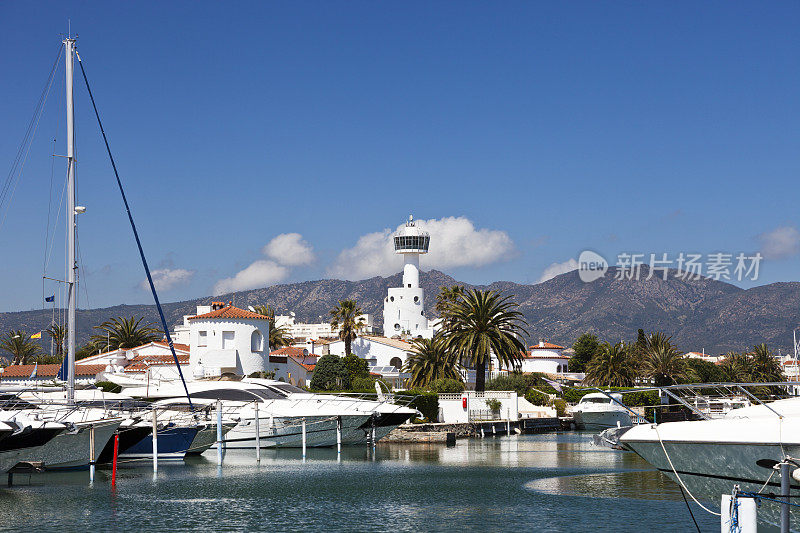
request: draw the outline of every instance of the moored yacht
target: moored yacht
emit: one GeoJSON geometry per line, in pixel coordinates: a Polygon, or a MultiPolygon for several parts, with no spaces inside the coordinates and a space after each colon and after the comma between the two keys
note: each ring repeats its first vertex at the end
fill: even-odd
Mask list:
{"type": "MultiPolygon", "coordinates": [[[[780,486],[780,479],[769,466],[786,458],[800,456],[800,397],[731,410],[724,418],[694,421],[672,422],[634,426],[620,437],[620,443],[626,448],[632,450],[652,465],[686,487],[694,496],[718,504],[721,495],[730,493],[734,485],[739,485],[742,491],[758,492],[764,489],[774,493],[780,486]]],[[[758,516],[774,521],[777,515],[775,506],[762,506],[758,516]]],[[[792,513],[792,528],[800,528],[800,517],[792,513]]],[[[800,485],[794,482],[791,489],[800,489],[800,485]]]]}
{"type": "Polygon", "coordinates": [[[580,401],[572,410],[577,429],[596,430],[601,430],[614,427],[624,427],[632,425],[632,418],[629,410],[622,405],[622,395],[617,393],[606,394],[602,393],[589,393],[582,397],[580,401]]]}

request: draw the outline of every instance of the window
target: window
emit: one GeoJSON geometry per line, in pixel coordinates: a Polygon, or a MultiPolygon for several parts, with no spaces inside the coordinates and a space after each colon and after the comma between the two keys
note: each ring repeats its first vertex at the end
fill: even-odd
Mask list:
{"type": "Polygon", "coordinates": [[[399,323],[395,323],[394,328],[396,330],[400,330],[400,326],[401,327],[399,323]]]}
{"type": "Polygon", "coordinates": [[[415,303],[419,303],[419,296],[414,296],[414,301],[415,303]]]}
{"type": "Polygon", "coordinates": [[[251,352],[258,352],[263,350],[263,337],[260,331],[257,329],[252,332],[251,337],[251,352]]]}
{"type": "Polygon", "coordinates": [[[252,402],[257,399],[253,394],[247,391],[235,389],[210,389],[212,390],[201,391],[190,394],[190,397],[200,399],[214,399],[232,401],[252,402]]]}
{"type": "Polygon", "coordinates": [[[208,346],[207,341],[207,331],[199,331],[198,334],[198,347],[206,347],[208,346]]]}
{"type": "Polygon", "coordinates": [[[222,350],[232,349],[236,348],[235,347],[235,333],[232,331],[222,331],[222,350]]]}
{"type": "Polygon", "coordinates": [[[390,297],[390,301],[394,302],[392,301],[394,301],[394,297],[392,297],[394,296],[390,297]]]}
{"type": "Polygon", "coordinates": [[[402,367],[402,360],[398,357],[393,357],[390,361],[390,365],[392,366],[399,371],[402,367]]]}

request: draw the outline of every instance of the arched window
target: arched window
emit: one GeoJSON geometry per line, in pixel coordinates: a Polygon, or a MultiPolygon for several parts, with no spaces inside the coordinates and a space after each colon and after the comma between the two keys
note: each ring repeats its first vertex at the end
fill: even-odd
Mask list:
{"type": "Polygon", "coordinates": [[[257,329],[252,332],[251,337],[251,352],[259,352],[263,350],[263,337],[260,331],[257,329]]]}
{"type": "Polygon", "coordinates": [[[402,362],[401,358],[397,357],[393,357],[390,361],[390,365],[394,367],[399,371],[402,367],[402,362]]]}

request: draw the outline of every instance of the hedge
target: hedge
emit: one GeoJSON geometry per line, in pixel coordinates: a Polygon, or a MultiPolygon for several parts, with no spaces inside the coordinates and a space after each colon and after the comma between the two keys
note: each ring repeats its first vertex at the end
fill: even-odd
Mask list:
{"type": "Polygon", "coordinates": [[[408,406],[415,409],[419,410],[425,418],[432,422],[438,422],[439,408],[438,395],[439,394],[415,389],[394,394],[397,400],[414,398],[408,406]]]}

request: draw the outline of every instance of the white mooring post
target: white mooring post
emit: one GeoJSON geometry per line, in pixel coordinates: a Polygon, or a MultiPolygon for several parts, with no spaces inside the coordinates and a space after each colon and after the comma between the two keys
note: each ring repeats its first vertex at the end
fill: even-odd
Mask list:
{"type": "Polygon", "coordinates": [[[260,463],[260,428],[259,415],[258,402],[256,401],[254,405],[255,421],[255,437],[256,457],[256,461],[260,463]]]}
{"type": "Polygon", "coordinates": [[[90,440],[89,461],[89,465],[90,483],[94,483],[95,473],[95,463],[96,459],[95,450],[95,429],[93,425],[90,428],[90,440]]]}
{"type": "Polygon", "coordinates": [[[302,444],[302,457],[304,461],[306,458],[307,436],[307,431],[306,420],[304,417],[301,422],[302,444]]]}
{"type": "Polygon", "coordinates": [[[337,417],[337,454],[339,455],[341,454],[342,432],[342,421],[341,417],[337,417]]]}
{"type": "Polygon", "coordinates": [[[375,415],[372,416],[371,435],[371,442],[373,449],[373,451],[376,446],[376,424],[375,415]]]}
{"type": "Polygon", "coordinates": [[[738,525],[737,533],[757,533],[757,506],[754,498],[743,498],[739,497],[734,500],[735,506],[732,503],[732,494],[723,494],[721,502],[721,533],[729,533],[736,528],[731,528],[732,522],[738,525]],[[732,512],[735,513],[732,517],[732,512]]]}
{"type": "Polygon", "coordinates": [[[153,473],[157,475],[158,467],[158,448],[157,417],[157,413],[156,409],[152,409],[152,445],[153,473]]]}
{"type": "Polygon", "coordinates": [[[790,472],[790,464],[785,460],[780,464],[781,486],[781,500],[785,503],[781,503],[780,523],[781,533],[789,533],[790,529],[790,507],[789,503],[791,475],[790,472]]]}
{"type": "Polygon", "coordinates": [[[216,440],[217,448],[217,464],[222,466],[223,454],[223,447],[222,422],[222,406],[221,401],[218,400],[217,405],[217,442],[216,440]]]}
{"type": "Polygon", "coordinates": [[[507,435],[511,436],[510,427],[510,418],[511,414],[510,413],[510,408],[508,408],[507,411],[507,435]]]}

